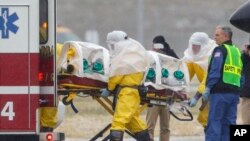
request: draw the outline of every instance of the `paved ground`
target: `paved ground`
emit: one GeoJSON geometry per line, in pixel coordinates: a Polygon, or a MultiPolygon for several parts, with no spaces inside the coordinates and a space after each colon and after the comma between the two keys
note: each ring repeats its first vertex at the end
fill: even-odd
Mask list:
{"type": "MultiPolygon", "coordinates": [[[[184,136],[182,137],[171,137],[170,141],[203,141],[204,139],[204,137],[202,136],[184,136]]],[[[66,141],[88,141],[88,139],[81,139],[77,138],[79,139],[75,138],[70,138],[65,140],[66,141]]],[[[136,141],[133,139],[124,139],[124,141],[136,141]]],[[[155,138],[155,141],[158,141],[159,139],[160,138],[155,138]]]]}

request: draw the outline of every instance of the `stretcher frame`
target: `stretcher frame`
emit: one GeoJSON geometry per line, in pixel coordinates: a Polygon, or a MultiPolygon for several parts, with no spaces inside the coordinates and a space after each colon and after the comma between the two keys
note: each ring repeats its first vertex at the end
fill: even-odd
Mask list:
{"type": "MultiPolygon", "coordinates": [[[[101,97],[101,93],[100,90],[101,88],[91,86],[87,86],[75,84],[73,84],[70,82],[59,82],[65,77],[77,77],[72,75],[67,74],[63,74],[58,76],[59,81],[58,88],[58,95],[63,95],[64,97],[62,101],[65,105],[71,105],[72,109],[76,112],[78,112],[76,108],[74,107],[73,100],[75,97],[81,93],[83,93],[86,95],[90,96],[100,104],[109,114],[113,115],[114,113],[114,102],[112,102],[109,98],[105,97],[101,97]]],[[[141,97],[141,106],[139,110],[141,112],[149,106],[154,105],[162,105],[164,106],[169,105],[176,101],[178,101],[179,100],[175,98],[176,94],[173,93],[173,96],[166,97],[162,96],[160,96],[156,97],[148,94],[147,95],[146,97],[141,97]]],[[[187,113],[183,115],[190,117],[186,119],[182,119],[175,115],[176,114],[170,111],[170,114],[178,120],[183,121],[192,121],[193,117],[190,111],[184,105],[182,110],[187,113]]],[[[94,141],[101,137],[103,137],[104,133],[108,131],[111,127],[111,123],[110,123],[106,126],[90,139],[90,141],[94,141]]],[[[127,129],[124,131],[132,137],[135,138],[134,134],[132,133],[127,129]]],[[[105,137],[104,137],[102,141],[106,141],[109,139],[109,135],[105,137]]],[[[150,88],[149,92],[155,92],[158,91],[151,88],[150,88]]],[[[115,98],[115,96],[112,97],[115,98]]],[[[89,78],[84,78],[87,79],[89,78]]]]}

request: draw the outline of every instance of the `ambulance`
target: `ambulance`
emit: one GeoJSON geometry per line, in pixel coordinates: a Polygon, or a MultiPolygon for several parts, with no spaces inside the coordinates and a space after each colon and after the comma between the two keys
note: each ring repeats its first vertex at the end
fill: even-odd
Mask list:
{"type": "Polygon", "coordinates": [[[43,128],[41,124],[42,117],[44,113],[40,112],[42,108],[50,108],[57,107],[58,103],[57,98],[57,83],[55,67],[56,35],[56,0],[0,0],[0,141],[47,141],[64,140],[64,133],[55,133],[51,131],[42,131],[43,128]]]}

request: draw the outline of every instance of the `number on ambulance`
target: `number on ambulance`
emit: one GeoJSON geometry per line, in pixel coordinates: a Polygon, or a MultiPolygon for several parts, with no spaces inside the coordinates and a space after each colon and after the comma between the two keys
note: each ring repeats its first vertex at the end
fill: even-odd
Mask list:
{"type": "Polygon", "coordinates": [[[14,119],[15,113],[13,110],[13,106],[14,108],[13,103],[12,101],[8,101],[5,105],[1,111],[1,116],[3,116],[4,117],[5,116],[9,118],[7,119],[12,121],[14,119]]]}

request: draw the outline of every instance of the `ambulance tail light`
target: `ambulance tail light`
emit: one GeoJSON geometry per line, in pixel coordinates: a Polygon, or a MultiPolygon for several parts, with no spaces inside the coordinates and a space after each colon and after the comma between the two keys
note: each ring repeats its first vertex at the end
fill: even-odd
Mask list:
{"type": "Polygon", "coordinates": [[[64,133],[56,132],[42,132],[40,133],[39,134],[39,141],[65,141],[65,137],[64,133]]]}
{"type": "Polygon", "coordinates": [[[39,81],[43,81],[45,77],[45,74],[41,72],[39,72],[38,75],[38,79],[39,81]]]}
{"type": "Polygon", "coordinates": [[[46,141],[52,141],[53,139],[53,135],[49,133],[49,134],[46,135],[46,141]]]}

